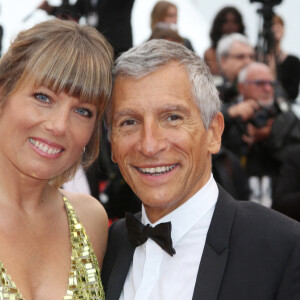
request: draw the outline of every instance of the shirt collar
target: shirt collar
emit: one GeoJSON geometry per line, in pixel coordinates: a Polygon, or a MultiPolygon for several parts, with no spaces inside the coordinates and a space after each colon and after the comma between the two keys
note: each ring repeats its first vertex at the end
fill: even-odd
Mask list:
{"type": "Polygon", "coordinates": [[[156,222],[157,223],[152,224],[149,220],[147,216],[143,205],[142,206],[142,224],[150,224],[154,226],[160,223],[167,222],[171,221],[172,225],[172,239],[174,244],[180,240],[203,216],[216,204],[219,192],[217,185],[212,175],[211,176],[207,183],[195,194],[187,201],[173,211],[156,222]]]}

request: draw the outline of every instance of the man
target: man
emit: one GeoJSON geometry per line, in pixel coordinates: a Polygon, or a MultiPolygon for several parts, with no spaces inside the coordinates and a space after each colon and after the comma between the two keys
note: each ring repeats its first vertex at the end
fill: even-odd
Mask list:
{"type": "Polygon", "coordinates": [[[211,154],[219,152],[223,123],[218,95],[208,68],[198,56],[180,44],[163,40],[153,40],[133,48],[120,56],[113,71],[115,80],[111,99],[107,111],[107,121],[112,149],[112,158],[118,165],[125,179],[143,203],[142,212],[136,216],[145,226],[131,216],[112,224],[102,274],[107,300],[122,299],[157,299],[254,300],[297,300],[300,295],[300,225],[282,215],[253,203],[236,201],[217,185],[211,173],[211,154]],[[172,241],[165,237],[165,232],[162,227],[171,233],[172,241]]]}
{"type": "Polygon", "coordinates": [[[220,92],[221,99],[225,102],[229,102],[236,97],[238,93],[236,86],[236,82],[239,71],[245,66],[254,60],[255,54],[254,50],[247,38],[243,35],[239,33],[232,33],[221,38],[218,44],[217,49],[217,59],[219,63],[221,71],[222,77],[216,77],[216,84],[220,92]]]}
{"type": "Polygon", "coordinates": [[[279,107],[274,102],[274,88],[276,84],[274,77],[269,67],[262,63],[252,62],[243,68],[240,72],[238,78],[238,86],[239,96],[232,102],[224,105],[224,111],[226,123],[225,137],[223,140],[225,146],[235,153],[240,156],[243,150],[236,147],[237,141],[243,145],[250,145],[269,136],[274,116],[280,112],[279,107]],[[261,112],[261,117],[257,116],[255,117],[256,112],[261,112]],[[262,124],[257,124],[260,120],[262,124]],[[231,135],[227,136],[228,131],[231,135]]]}
{"type": "Polygon", "coordinates": [[[278,149],[278,142],[284,139],[287,143],[287,132],[280,130],[274,130],[278,127],[277,122],[282,123],[282,117],[286,120],[284,127],[289,124],[290,120],[296,120],[287,103],[283,98],[276,97],[275,90],[277,83],[271,70],[268,66],[262,63],[252,62],[241,70],[238,77],[238,83],[239,97],[233,105],[230,104],[226,114],[231,115],[231,121],[227,120],[225,112],[226,125],[223,139],[223,145],[240,157],[241,157],[251,181],[250,185],[258,186],[251,192],[259,202],[266,196],[267,205],[271,205],[271,194],[272,186],[275,187],[281,163],[281,159],[276,155],[283,149],[278,149]],[[264,181],[269,182],[266,195],[262,188],[265,184],[264,181]]]}

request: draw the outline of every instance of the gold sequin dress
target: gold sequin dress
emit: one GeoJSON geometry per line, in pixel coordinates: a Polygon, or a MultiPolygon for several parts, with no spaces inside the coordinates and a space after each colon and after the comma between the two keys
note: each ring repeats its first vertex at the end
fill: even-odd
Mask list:
{"type": "MultiPolygon", "coordinates": [[[[100,271],[97,260],[84,228],[80,222],[71,204],[70,204],[65,196],[63,196],[68,217],[69,226],[72,250],[71,261],[71,269],[69,273],[69,283],[64,300],[78,300],[76,299],[87,300],[92,299],[101,300],[105,300],[104,292],[100,277],[100,271]]],[[[9,275],[4,267],[2,262],[0,260],[0,300],[26,300],[24,298],[9,275]]]]}

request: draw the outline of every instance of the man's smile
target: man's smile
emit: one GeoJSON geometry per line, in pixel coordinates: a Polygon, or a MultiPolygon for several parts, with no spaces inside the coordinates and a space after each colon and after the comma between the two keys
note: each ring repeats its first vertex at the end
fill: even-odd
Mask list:
{"type": "Polygon", "coordinates": [[[169,165],[156,167],[144,168],[137,168],[140,172],[146,175],[151,175],[158,176],[169,172],[176,167],[177,164],[172,164],[174,165],[169,165]]]}

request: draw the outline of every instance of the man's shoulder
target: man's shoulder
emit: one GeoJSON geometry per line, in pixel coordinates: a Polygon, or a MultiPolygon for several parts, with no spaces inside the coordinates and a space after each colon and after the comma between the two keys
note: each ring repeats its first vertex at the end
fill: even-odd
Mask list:
{"type": "Polygon", "coordinates": [[[300,223],[272,209],[256,203],[248,201],[239,201],[237,205],[238,209],[237,210],[237,218],[239,218],[245,222],[250,222],[257,226],[271,224],[274,231],[276,228],[281,229],[290,228],[288,229],[294,228],[296,232],[300,233],[300,223]]]}
{"type": "Polygon", "coordinates": [[[110,225],[109,232],[111,233],[120,235],[124,234],[126,229],[125,218],[121,218],[116,220],[110,225]]]}
{"type": "MultiPolygon", "coordinates": [[[[275,236],[279,238],[279,236],[295,238],[297,235],[300,239],[300,223],[272,209],[250,201],[237,201],[227,194],[225,198],[222,191],[219,199],[221,202],[225,201],[227,206],[230,205],[235,208],[234,219],[233,223],[235,230],[242,231],[246,234],[251,232],[252,233],[257,234],[257,236],[275,236]]],[[[220,205],[223,206],[224,204],[220,205]]]]}

